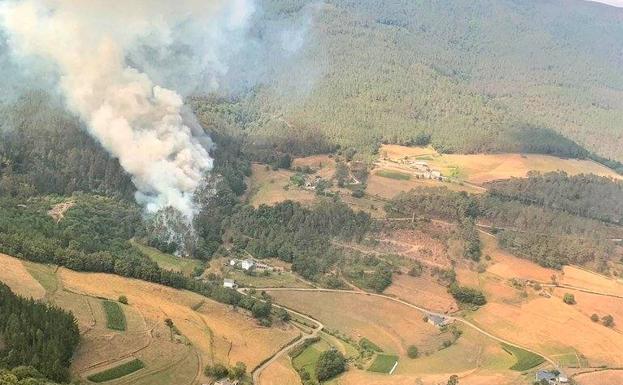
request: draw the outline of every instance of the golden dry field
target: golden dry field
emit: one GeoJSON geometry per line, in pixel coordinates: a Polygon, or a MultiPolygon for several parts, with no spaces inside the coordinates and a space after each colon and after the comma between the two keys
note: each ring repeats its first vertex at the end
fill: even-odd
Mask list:
{"type": "Polygon", "coordinates": [[[259,385],[301,385],[301,381],[299,375],[293,368],[289,356],[285,355],[267,367],[261,374],[259,380],[259,385]]]}
{"type": "Polygon", "coordinates": [[[620,279],[616,279],[599,274],[579,267],[571,266],[565,266],[563,269],[563,273],[560,278],[560,282],[564,284],[597,292],[621,296],[623,297],[623,283],[620,279]]]}
{"type": "Polygon", "coordinates": [[[312,203],[316,198],[315,192],[294,188],[283,189],[290,184],[290,177],[296,173],[286,170],[278,170],[266,169],[267,166],[256,164],[252,164],[252,174],[248,181],[248,189],[247,198],[249,203],[256,207],[262,204],[272,205],[286,200],[290,200],[303,203],[312,203]]]}
{"type": "Polygon", "coordinates": [[[28,298],[41,299],[45,296],[46,292],[43,286],[38,281],[33,278],[24,265],[21,260],[0,253],[0,280],[7,285],[17,294],[28,298]]]}
{"type": "Polygon", "coordinates": [[[458,306],[452,296],[447,292],[447,288],[436,282],[433,277],[428,276],[422,277],[413,277],[405,274],[395,275],[391,286],[384,291],[385,294],[400,298],[410,303],[441,313],[451,313],[458,310],[458,306]]]}
{"type": "Polygon", "coordinates": [[[116,385],[127,384],[194,384],[204,380],[202,370],[207,363],[220,362],[232,365],[239,361],[244,362],[250,370],[297,336],[300,332],[295,327],[287,325],[264,328],[257,325],[256,321],[242,311],[234,311],[229,307],[196,294],[138,280],[129,279],[113,275],[81,273],[62,268],[58,269],[20,260],[0,254],[0,265],[10,267],[0,271],[0,280],[11,284],[11,288],[20,293],[38,288],[39,297],[74,313],[77,319],[82,338],[71,367],[72,374],[79,379],[138,357],[147,367],[127,376],[108,383],[116,385]],[[116,300],[121,294],[128,297],[129,305],[121,305],[126,319],[127,329],[121,332],[108,329],[101,298],[116,300]],[[164,323],[164,318],[171,318],[181,335],[172,335],[164,323]]]}
{"type": "Polygon", "coordinates": [[[601,370],[595,372],[578,375],[574,379],[578,385],[618,385],[623,384],[623,370],[601,370]]]}
{"type": "Polygon", "coordinates": [[[397,162],[405,157],[414,158],[425,161],[434,169],[441,171],[444,176],[455,177],[460,180],[479,185],[489,181],[514,177],[525,177],[528,171],[552,172],[560,170],[571,174],[592,173],[598,175],[619,179],[623,178],[612,170],[591,160],[564,159],[547,155],[527,154],[476,154],[472,155],[450,154],[440,154],[430,147],[408,147],[393,145],[383,145],[379,151],[381,159],[386,159],[391,162],[397,162]]]}
{"type": "Polygon", "coordinates": [[[358,340],[363,337],[367,338],[388,352],[399,354],[406,354],[406,350],[409,345],[414,344],[421,346],[422,350],[433,349],[441,343],[438,329],[423,321],[424,314],[400,304],[377,297],[347,293],[291,291],[269,291],[275,302],[286,306],[302,313],[310,315],[324,323],[329,330],[338,330],[358,340]]]}
{"type": "Polygon", "coordinates": [[[162,324],[165,318],[171,318],[179,330],[199,351],[204,363],[215,361],[233,364],[238,361],[245,362],[249,368],[253,368],[283,345],[298,335],[298,331],[292,326],[265,328],[258,326],[255,321],[242,311],[232,311],[228,306],[218,303],[196,294],[138,280],[128,279],[113,275],[78,273],[65,269],[61,269],[61,276],[67,288],[77,292],[110,298],[116,298],[120,295],[126,295],[130,303],[140,311],[144,317],[162,324]],[[196,311],[191,308],[200,303],[202,304],[196,311]]]}

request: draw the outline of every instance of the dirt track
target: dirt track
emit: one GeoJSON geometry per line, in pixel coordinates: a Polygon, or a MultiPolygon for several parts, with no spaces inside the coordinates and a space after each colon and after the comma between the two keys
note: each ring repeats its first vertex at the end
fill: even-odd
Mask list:
{"type": "MultiPolygon", "coordinates": [[[[314,288],[261,288],[261,290],[268,291],[307,291],[364,295],[377,297],[396,302],[427,314],[441,316],[461,323],[494,340],[541,356],[550,364],[555,368],[559,369],[555,361],[551,358],[537,351],[517,344],[494,335],[484,330],[471,322],[459,317],[450,316],[432,311],[397,298],[391,297],[386,295],[361,291],[314,288]]],[[[320,326],[310,335],[283,348],[264,364],[257,368],[253,372],[253,383],[258,385],[259,376],[262,370],[263,370],[296,345],[304,340],[314,337],[324,326],[318,321],[310,317],[279,305],[273,305],[288,310],[288,311],[312,321],[320,326]]],[[[242,289],[241,293],[246,294],[242,289]]]]}

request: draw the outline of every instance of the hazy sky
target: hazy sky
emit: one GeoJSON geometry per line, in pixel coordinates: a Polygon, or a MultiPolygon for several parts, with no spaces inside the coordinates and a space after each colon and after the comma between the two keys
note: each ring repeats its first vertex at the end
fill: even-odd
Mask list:
{"type": "Polygon", "coordinates": [[[588,0],[607,4],[619,7],[623,7],[623,0],[588,0]]]}

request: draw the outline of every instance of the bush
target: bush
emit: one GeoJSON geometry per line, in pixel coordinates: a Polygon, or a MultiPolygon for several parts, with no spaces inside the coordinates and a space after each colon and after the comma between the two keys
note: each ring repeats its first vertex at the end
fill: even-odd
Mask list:
{"type": "Polygon", "coordinates": [[[462,303],[475,305],[480,306],[485,305],[487,302],[485,297],[483,293],[479,290],[473,288],[465,287],[460,286],[455,283],[450,285],[449,291],[452,296],[458,301],[462,303]]]}
{"type": "Polygon", "coordinates": [[[128,300],[126,296],[125,295],[121,295],[120,297],[119,295],[118,302],[119,302],[126,305],[128,304],[128,300]]]}
{"type": "Polygon", "coordinates": [[[565,293],[563,297],[563,302],[567,304],[572,305],[576,303],[574,295],[570,293],[565,293]]]}
{"type": "Polygon", "coordinates": [[[614,326],[614,320],[613,316],[609,315],[605,315],[607,316],[602,317],[602,324],[607,327],[611,327],[614,326]]]}
{"type": "Polygon", "coordinates": [[[229,372],[228,368],[224,365],[219,363],[215,363],[217,364],[205,366],[204,373],[207,377],[210,377],[216,379],[220,379],[225,377],[228,376],[229,372]]]}
{"type": "Polygon", "coordinates": [[[592,322],[598,322],[599,320],[599,316],[597,314],[593,313],[590,318],[592,322]]]}
{"type": "Polygon", "coordinates": [[[351,194],[353,198],[360,198],[364,197],[365,193],[363,189],[361,188],[356,188],[358,189],[354,189],[351,194]]]}
{"type": "Polygon", "coordinates": [[[413,345],[410,345],[407,350],[407,354],[409,358],[414,359],[418,357],[419,355],[419,351],[417,347],[413,345]]]}
{"type": "Polygon", "coordinates": [[[325,351],[321,353],[316,364],[316,375],[319,381],[325,381],[334,377],[341,373],[345,371],[346,365],[346,360],[342,353],[336,350],[330,349],[332,350],[325,351]]]}

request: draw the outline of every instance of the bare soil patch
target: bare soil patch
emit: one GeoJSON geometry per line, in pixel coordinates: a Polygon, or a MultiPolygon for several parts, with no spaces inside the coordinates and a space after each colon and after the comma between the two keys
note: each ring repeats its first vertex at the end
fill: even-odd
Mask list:
{"type": "Polygon", "coordinates": [[[68,201],[59,203],[55,205],[48,211],[48,215],[52,217],[55,222],[58,223],[63,219],[66,212],[75,205],[75,201],[71,200],[68,201]]]}

